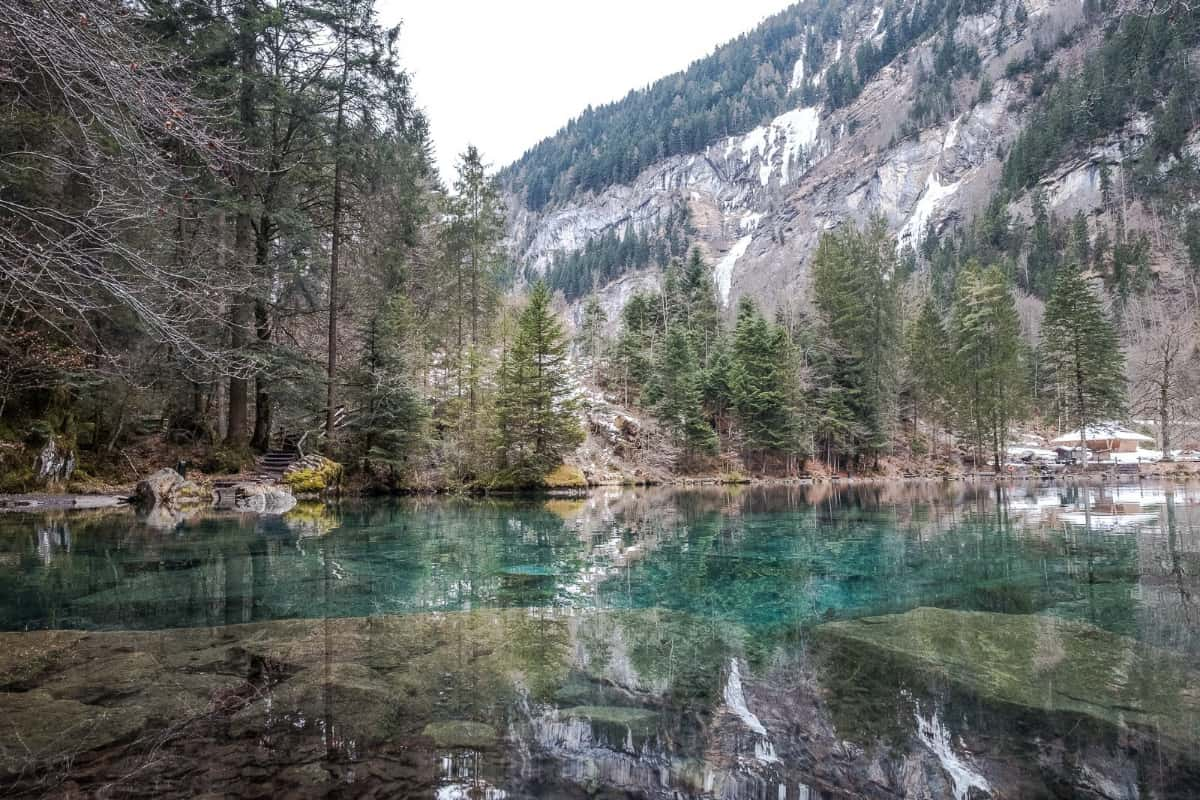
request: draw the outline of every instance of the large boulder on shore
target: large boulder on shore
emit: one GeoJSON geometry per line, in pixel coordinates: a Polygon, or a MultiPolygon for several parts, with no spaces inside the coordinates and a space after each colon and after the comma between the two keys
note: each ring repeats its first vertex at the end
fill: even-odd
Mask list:
{"type": "Polygon", "coordinates": [[[135,501],[138,506],[150,511],[156,508],[178,509],[199,504],[208,499],[207,494],[200,486],[183,478],[180,474],[171,469],[161,469],[139,482],[135,490],[135,501]]]}
{"type": "Polygon", "coordinates": [[[57,441],[55,437],[50,437],[44,444],[34,462],[34,472],[36,480],[41,484],[49,488],[65,485],[70,479],[76,467],[76,456],[74,451],[68,446],[57,441]]]}

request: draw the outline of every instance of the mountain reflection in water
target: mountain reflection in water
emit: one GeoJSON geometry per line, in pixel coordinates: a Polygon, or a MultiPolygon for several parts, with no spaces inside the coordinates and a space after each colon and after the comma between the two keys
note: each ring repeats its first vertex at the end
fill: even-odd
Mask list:
{"type": "Polygon", "coordinates": [[[0,642],[0,792],[8,796],[257,796],[782,798],[863,797],[1190,797],[1200,794],[1200,637],[1196,601],[1200,568],[1200,491],[1185,486],[1070,487],[900,484],[691,491],[600,491],[585,498],[508,501],[424,500],[301,507],[280,518],[208,515],[185,520],[139,520],[130,513],[0,515],[0,642]]]}

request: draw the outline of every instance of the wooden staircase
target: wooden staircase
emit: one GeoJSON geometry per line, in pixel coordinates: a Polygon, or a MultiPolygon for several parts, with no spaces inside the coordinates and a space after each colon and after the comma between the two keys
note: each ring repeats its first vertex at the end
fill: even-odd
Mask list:
{"type": "MultiPolygon", "coordinates": [[[[273,439],[278,445],[258,458],[257,480],[267,482],[280,482],[287,469],[305,456],[306,452],[315,452],[325,437],[325,413],[321,413],[296,422],[293,427],[279,429],[273,439]]],[[[342,405],[335,410],[334,431],[341,430],[350,422],[351,413],[342,405]]]]}
{"type": "Polygon", "coordinates": [[[299,450],[294,447],[288,447],[286,442],[278,449],[274,449],[267,452],[258,459],[258,477],[262,480],[273,482],[281,481],[286,469],[301,458],[299,450]]]}

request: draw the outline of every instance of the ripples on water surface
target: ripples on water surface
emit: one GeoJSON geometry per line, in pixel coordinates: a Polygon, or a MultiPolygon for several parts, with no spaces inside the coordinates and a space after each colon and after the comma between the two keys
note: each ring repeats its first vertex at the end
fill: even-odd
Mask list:
{"type": "Polygon", "coordinates": [[[1200,491],[1183,486],[970,488],[900,485],[702,491],[603,491],[581,500],[417,501],[302,507],[282,518],[211,516],[157,527],[130,514],[0,515],[0,721],[0,794],[19,796],[361,796],[453,798],[590,797],[820,798],[825,797],[1072,797],[1155,798],[1200,796],[1200,491]]]}

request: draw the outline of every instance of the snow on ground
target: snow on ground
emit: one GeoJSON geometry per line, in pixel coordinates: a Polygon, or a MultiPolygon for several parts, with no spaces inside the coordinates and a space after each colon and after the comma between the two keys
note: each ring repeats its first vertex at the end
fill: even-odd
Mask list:
{"type": "Polygon", "coordinates": [[[728,306],[731,292],[733,272],[737,262],[746,252],[752,241],[752,235],[747,235],[739,240],[716,266],[714,273],[714,280],[721,296],[723,305],[728,306]]]}
{"type": "Polygon", "coordinates": [[[911,216],[900,232],[898,238],[898,246],[912,245],[915,249],[924,234],[930,220],[943,202],[956,193],[961,184],[961,181],[943,185],[935,171],[929,175],[923,192],[911,216]]]}
{"type": "Polygon", "coordinates": [[[1109,458],[1104,460],[1114,463],[1121,464],[1156,463],[1162,460],[1163,455],[1161,451],[1140,449],[1132,453],[1112,453],[1109,458]]]}

